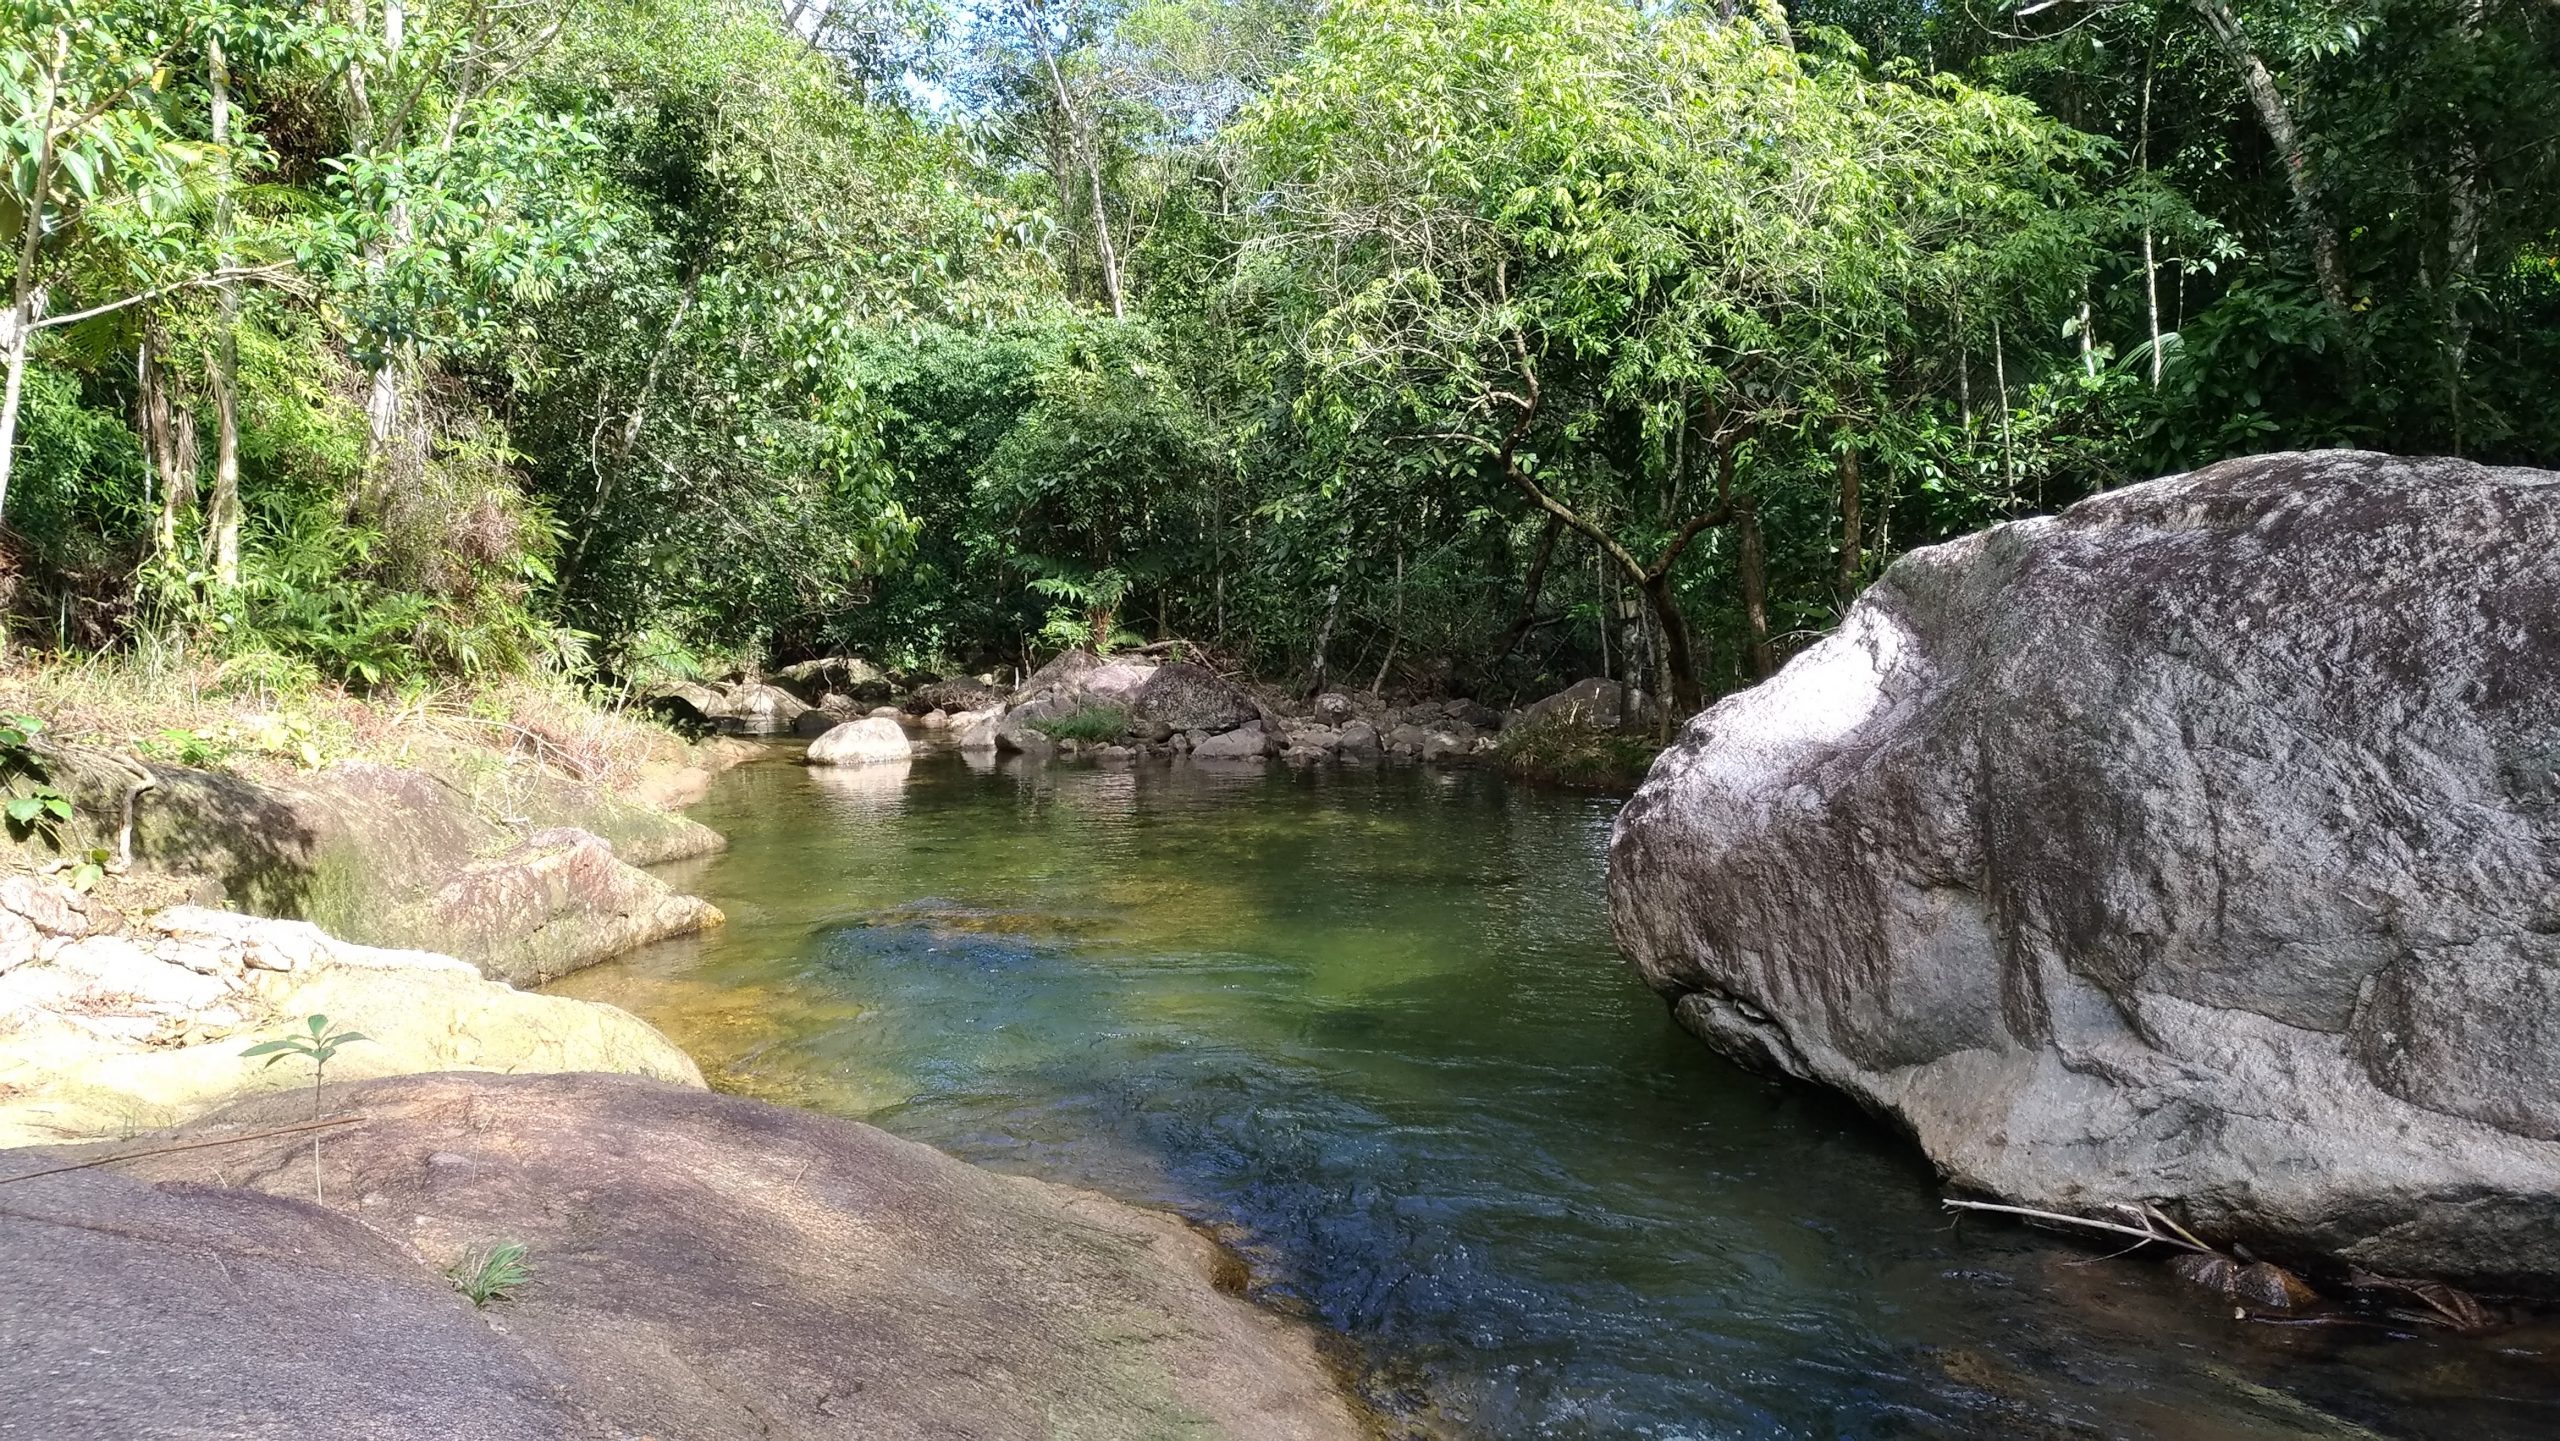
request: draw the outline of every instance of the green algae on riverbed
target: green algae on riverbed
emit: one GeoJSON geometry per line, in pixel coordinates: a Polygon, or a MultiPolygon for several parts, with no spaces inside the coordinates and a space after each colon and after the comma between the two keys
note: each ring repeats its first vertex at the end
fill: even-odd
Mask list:
{"type": "Polygon", "coordinates": [[[1486,772],[975,766],[945,754],[906,765],[836,773],[768,763],[727,776],[695,815],[731,837],[729,852],[666,872],[730,913],[723,931],[654,947],[557,987],[638,1010],[698,1057],[715,1086],[858,1117],[973,1160],[1179,1210],[1237,1244],[1265,1297],[1297,1304],[1362,1348],[1379,1399],[1480,1437],[2039,1436],[2522,1436],[2560,1433],[2551,1336],[2388,1339],[2367,1330],[2250,1328],[2138,1260],[2096,1264],[2068,1242],[1939,1214],[1929,1173],[1909,1150],[1843,1105],[1736,1073],[1675,1027],[1608,949],[1600,871],[1613,800],[1511,785],[1486,772]]]}

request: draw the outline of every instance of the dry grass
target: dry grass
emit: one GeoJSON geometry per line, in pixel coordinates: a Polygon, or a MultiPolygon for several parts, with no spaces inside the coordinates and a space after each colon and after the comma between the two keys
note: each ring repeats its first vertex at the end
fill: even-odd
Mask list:
{"type": "Polygon", "coordinates": [[[143,654],[0,663],[0,714],[31,714],[43,722],[47,740],[269,779],[350,759],[428,766],[463,755],[493,756],[507,766],[538,765],[575,780],[616,790],[628,787],[652,762],[683,763],[689,755],[685,741],[640,712],[607,710],[564,686],[524,679],[364,696],[318,680],[305,670],[273,657],[218,659],[143,654]]]}

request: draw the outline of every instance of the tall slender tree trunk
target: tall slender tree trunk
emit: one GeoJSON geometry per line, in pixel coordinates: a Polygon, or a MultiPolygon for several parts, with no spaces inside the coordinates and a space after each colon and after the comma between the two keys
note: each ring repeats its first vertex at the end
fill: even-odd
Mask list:
{"type": "Polygon", "coordinates": [[[1520,608],[1495,651],[1491,665],[1498,666],[1509,658],[1534,626],[1536,612],[1542,593],[1544,581],[1564,525],[1561,518],[1551,515],[1547,519],[1523,582],[1520,608]]]}
{"type": "Polygon", "coordinates": [[[2226,0],[2190,0],[2239,73],[2250,102],[2275,149],[2286,177],[2292,209],[2313,261],[2316,283],[2340,330],[2345,333],[2352,320],[2351,300],[2338,231],[2320,178],[2297,123],[2274,78],[2226,0]]]}
{"type": "Polygon", "coordinates": [[[54,128],[61,75],[67,62],[70,33],[68,27],[57,27],[55,48],[43,77],[42,99],[36,111],[40,132],[32,189],[25,199],[22,235],[9,309],[0,319],[0,364],[5,364],[5,382],[0,382],[0,516],[5,512],[33,328],[40,317],[45,299],[39,268],[46,204],[57,161],[54,128]]]}
{"type": "Polygon", "coordinates": [[[2137,157],[2139,172],[2145,183],[2145,211],[2142,235],[2143,274],[2148,324],[2150,385],[2157,391],[2164,377],[2163,332],[2161,327],[2157,264],[2154,245],[2154,225],[2149,206],[2149,144],[2157,53],[2157,38],[2146,57],[2139,123],[2137,157]]]}
{"type": "Polygon", "coordinates": [[[1116,251],[1111,233],[1097,139],[1079,114],[1043,24],[1044,14],[1039,0],[1017,0],[1027,28],[1049,75],[1070,146],[1076,152],[1089,187],[1095,245],[1106,297],[1116,320],[1126,318],[1126,304],[1116,251]]]}
{"type": "Polygon", "coordinates": [[[1672,705],[1683,718],[1704,708],[1703,690],[1699,679],[1700,665],[1693,638],[1679,606],[1668,573],[1647,578],[1640,586],[1660,629],[1663,648],[1663,666],[1667,674],[1672,705]]]}
{"type": "MultiPolygon", "coordinates": [[[[2483,179],[2479,147],[2467,130],[2456,136],[2448,179],[2451,190],[2446,275],[2442,299],[2452,452],[2459,457],[2465,450],[2464,404],[2468,351],[2473,332],[2464,300],[2477,270],[2485,206],[2481,192],[2483,179]]],[[[2458,27],[2466,42],[2476,44],[2485,20],[2483,0],[2467,0],[2460,6],[2458,27]]]]}
{"type": "MultiPolygon", "coordinates": [[[[241,517],[237,399],[237,329],[240,303],[236,282],[224,281],[218,291],[218,317],[212,380],[217,427],[214,483],[207,516],[211,539],[213,577],[216,585],[227,590],[238,584],[241,517]]],[[[227,59],[218,37],[207,37],[208,74],[211,91],[211,139],[221,154],[215,215],[217,265],[231,265],[232,195],[232,120],[227,59]]]]}
{"type": "Polygon", "coordinates": [[[1863,567],[1862,461],[1854,438],[1845,436],[1837,460],[1841,533],[1835,577],[1835,592],[1841,605],[1845,607],[1856,599],[1863,567]]]}
{"type": "Polygon", "coordinates": [[[1745,617],[1747,658],[1756,679],[1767,679],[1776,669],[1770,634],[1765,545],[1755,503],[1745,501],[1737,510],[1737,564],[1745,617]]]}
{"type": "Polygon", "coordinates": [[[2000,429],[2002,442],[2004,487],[2007,507],[2014,512],[2017,500],[2017,475],[2010,398],[2005,369],[2005,349],[2001,327],[1995,315],[1993,322],[1995,377],[2000,415],[2000,429]]]}
{"type": "Polygon", "coordinates": [[[194,419],[171,395],[169,374],[154,337],[146,332],[137,360],[138,409],[143,437],[160,494],[154,537],[158,554],[169,555],[177,548],[179,518],[197,503],[198,442],[194,419]]]}

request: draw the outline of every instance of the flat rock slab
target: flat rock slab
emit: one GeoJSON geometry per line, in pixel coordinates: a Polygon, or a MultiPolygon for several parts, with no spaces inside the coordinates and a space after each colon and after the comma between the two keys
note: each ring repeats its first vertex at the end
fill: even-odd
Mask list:
{"type": "MultiPolygon", "coordinates": [[[[1364,1434],[1302,1328],[1212,1287],[1215,1248],[1174,1219],[1039,1182],[1003,1177],[852,1122],[625,1077],[441,1075],[370,1082],[332,1091],[329,1110],[365,1118],[322,1144],[323,1207],[313,1205],[309,1138],[287,1136],[146,1159],[0,1188],[0,1345],[12,1362],[0,1399],[0,1435],[58,1438],[361,1436],[380,1441],[497,1437],[1055,1438],[1349,1438],[1364,1434]],[[475,1247],[524,1243],[534,1277],[517,1298],[476,1313],[441,1273],[475,1247]]],[[[301,1102],[285,1097],[243,1104],[180,1135],[196,1140],[298,1120],[301,1102]]],[[[35,1168],[48,1152],[0,1153],[0,1177],[35,1168]]]]}

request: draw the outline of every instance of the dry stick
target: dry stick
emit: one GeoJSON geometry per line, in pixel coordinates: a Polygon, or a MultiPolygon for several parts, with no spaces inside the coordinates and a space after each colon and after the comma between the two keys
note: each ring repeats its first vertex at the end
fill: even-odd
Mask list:
{"type": "Polygon", "coordinates": [[[2012,1215],[2059,1224],[2102,1230],[2158,1242],[2210,1255],[2221,1254],[2183,1235],[2168,1235],[2155,1230],[2031,1208],[2000,1204],[1944,1199],[1941,1204],[1950,1209],[1977,1211],[2012,1215]]]}
{"type": "Polygon", "coordinates": [[[254,1141],[337,1127],[360,1124],[366,1118],[351,1116],[303,1123],[231,1137],[144,1149],[0,1178],[1,1185],[114,1164],[129,1160],[254,1141]]]}

